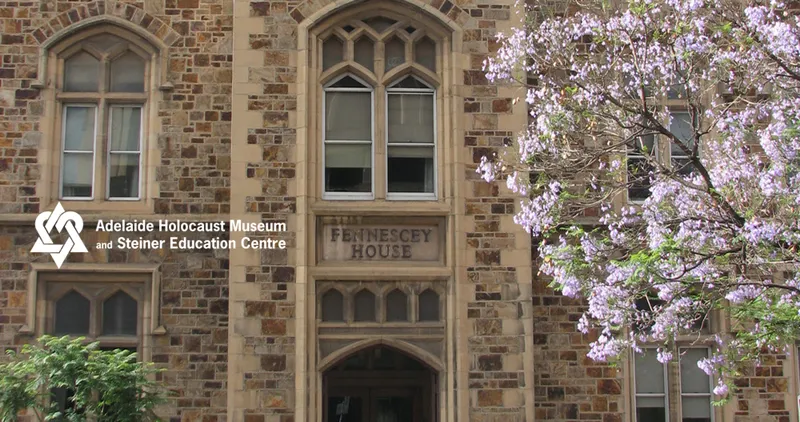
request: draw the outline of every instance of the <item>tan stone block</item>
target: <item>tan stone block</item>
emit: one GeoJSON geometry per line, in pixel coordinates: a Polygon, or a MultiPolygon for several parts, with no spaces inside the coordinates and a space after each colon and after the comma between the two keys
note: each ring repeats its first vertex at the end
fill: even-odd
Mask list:
{"type": "Polygon", "coordinates": [[[499,407],[503,406],[503,390],[479,390],[477,393],[477,407],[499,407]]]}
{"type": "Polygon", "coordinates": [[[25,292],[7,292],[8,302],[8,308],[22,308],[26,307],[27,296],[25,292]]]}

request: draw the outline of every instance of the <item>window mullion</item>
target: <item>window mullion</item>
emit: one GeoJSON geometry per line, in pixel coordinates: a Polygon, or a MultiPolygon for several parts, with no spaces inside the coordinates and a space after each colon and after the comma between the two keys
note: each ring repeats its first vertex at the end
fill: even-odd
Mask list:
{"type": "Polygon", "coordinates": [[[96,192],[94,196],[96,201],[103,201],[107,198],[106,185],[106,168],[108,157],[107,138],[108,130],[110,123],[109,114],[107,109],[108,105],[105,98],[101,97],[98,110],[98,132],[95,149],[95,175],[94,180],[96,187],[96,192]]]}
{"type": "Polygon", "coordinates": [[[375,195],[376,199],[386,199],[387,183],[386,127],[387,117],[385,87],[379,84],[373,95],[373,141],[374,161],[375,195]]]}

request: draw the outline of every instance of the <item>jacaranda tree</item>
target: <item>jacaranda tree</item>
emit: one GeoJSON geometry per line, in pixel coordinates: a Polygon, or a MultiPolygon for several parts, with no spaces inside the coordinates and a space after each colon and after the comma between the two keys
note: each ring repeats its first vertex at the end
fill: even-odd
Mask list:
{"type": "Polygon", "coordinates": [[[590,0],[578,3],[553,1],[550,8],[525,6],[524,25],[500,37],[500,49],[485,64],[490,83],[516,83],[526,85],[530,125],[511,145],[484,159],[477,170],[486,181],[502,180],[523,199],[515,221],[532,234],[542,257],[541,271],[552,279],[552,286],[568,297],[586,299],[588,306],[577,327],[584,333],[595,332],[589,356],[598,361],[612,361],[631,349],[640,352],[644,344],[659,345],[658,357],[663,363],[675,358],[676,337],[701,334],[702,322],[721,310],[731,322],[713,341],[711,357],[697,365],[720,382],[713,391],[723,401],[744,363],[756,363],[761,353],[782,351],[800,337],[800,278],[798,248],[800,241],[800,20],[784,3],[728,0],[632,0],[625,2],[590,0]]]}

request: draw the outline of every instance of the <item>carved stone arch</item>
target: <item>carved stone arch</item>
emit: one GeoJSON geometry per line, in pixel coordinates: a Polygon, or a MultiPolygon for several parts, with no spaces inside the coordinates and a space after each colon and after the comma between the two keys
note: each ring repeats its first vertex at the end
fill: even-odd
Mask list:
{"type": "MultiPolygon", "coordinates": [[[[474,19],[469,14],[451,2],[443,2],[435,0],[392,0],[385,3],[394,3],[406,8],[410,5],[416,13],[421,13],[437,20],[452,31],[459,31],[474,19]]],[[[360,5],[364,7],[369,7],[373,4],[384,3],[372,0],[367,1],[361,0],[345,0],[333,1],[305,0],[289,13],[297,23],[306,28],[313,26],[335,13],[354,5],[360,5]]]]}
{"type": "Polygon", "coordinates": [[[389,338],[373,338],[351,343],[331,353],[321,360],[318,365],[320,372],[324,372],[333,367],[354,353],[371,347],[381,345],[393,348],[414,358],[423,363],[436,373],[442,373],[444,370],[444,366],[439,358],[435,356],[428,351],[414,344],[401,340],[389,338]]]}
{"type": "Polygon", "coordinates": [[[152,51],[152,60],[156,62],[157,77],[159,82],[159,88],[168,90],[172,87],[167,80],[169,48],[180,39],[181,35],[160,19],[131,4],[107,0],[98,0],[75,7],[62,13],[33,31],[30,35],[40,48],[37,81],[31,85],[35,88],[46,88],[48,84],[47,78],[48,62],[53,48],[77,34],[100,27],[115,28],[141,38],[147,43],[152,51]]]}

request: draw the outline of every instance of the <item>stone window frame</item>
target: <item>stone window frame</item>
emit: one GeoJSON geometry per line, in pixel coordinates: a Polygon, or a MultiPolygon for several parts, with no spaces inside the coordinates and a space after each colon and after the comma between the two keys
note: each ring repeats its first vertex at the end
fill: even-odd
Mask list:
{"type": "MultiPolygon", "coordinates": [[[[45,205],[62,201],[69,202],[69,208],[76,211],[151,213],[158,190],[155,171],[159,163],[160,154],[156,140],[160,127],[157,111],[160,91],[168,91],[172,86],[163,82],[167,57],[164,47],[155,43],[147,37],[116,22],[101,22],[77,28],[68,35],[49,46],[43,54],[40,65],[46,74],[42,97],[46,104],[46,115],[43,119],[44,143],[48,146],[40,154],[43,170],[39,188],[45,205]],[[145,61],[144,92],[131,95],[113,94],[114,104],[101,103],[99,98],[92,98],[99,93],[62,93],[65,58],[82,50],[89,50],[84,45],[91,37],[109,33],[124,40],[126,51],[132,51],[145,61]],[[139,198],[108,198],[107,182],[109,151],[106,134],[110,126],[107,112],[101,121],[99,108],[102,104],[109,111],[113,105],[130,104],[142,105],[140,139],[139,198]],[[63,127],[66,104],[77,105],[92,103],[96,108],[95,167],[93,175],[93,198],[62,198],[61,192],[63,127]]],[[[109,67],[101,62],[101,68],[109,67]]]]}
{"type": "Polygon", "coordinates": [[[422,15],[411,17],[402,8],[387,2],[375,2],[376,4],[358,8],[337,14],[333,22],[327,22],[309,32],[309,105],[318,112],[308,112],[310,118],[308,131],[315,146],[310,152],[316,167],[310,171],[309,189],[324,202],[349,201],[370,201],[389,204],[403,201],[442,202],[444,198],[443,182],[445,165],[445,129],[448,125],[443,119],[445,102],[443,88],[452,52],[446,46],[452,35],[433,19],[422,15]],[[326,85],[347,73],[369,84],[373,89],[372,189],[370,193],[326,193],[324,180],[323,111],[324,93],[326,85]],[[434,179],[433,194],[388,193],[388,144],[386,104],[388,99],[387,88],[410,74],[431,88],[434,96],[434,179]],[[384,73],[381,59],[382,46],[380,39],[390,40],[395,37],[401,37],[405,42],[405,63],[384,73]],[[376,53],[374,74],[356,62],[352,53],[354,43],[364,34],[373,40],[376,53]],[[332,35],[344,40],[343,61],[326,70],[322,70],[323,42],[332,35]],[[426,36],[435,43],[435,72],[416,62],[412,45],[426,36]],[[368,29],[358,28],[349,33],[341,28],[372,17],[385,17],[396,21],[390,29],[378,34],[368,29]],[[402,33],[411,21],[416,30],[411,37],[402,33]]]}
{"type": "Polygon", "coordinates": [[[38,296],[44,298],[46,310],[45,327],[44,332],[48,334],[63,335],[55,332],[56,320],[56,305],[59,300],[69,293],[74,291],[89,300],[89,328],[88,333],[80,335],[91,342],[99,342],[102,347],[139,348],[144,329],[145,317],[144,313],[145,299],[148,295],[148,276],[140,274],[109,274],[101,276],[84,273],[76,273],[67,275],[63,277],[58,273],[43,273],[38,284],[39,291],[38,296]],[[102,334],[103,320],[103,308],[106,301],[119,292],[123,292],[136,301],[137,307],[137,324],[135,336],[114,336],[102,334]],[[88,282],[79,282],[75,280],[86,278],[88,282]]]}
{"type": "Polygon", "coordinates": [[[446,299],[445,283],[422,281],[417,282],[409,280],[400,281],[390,280],[369,282],[352,280],[330,281],[323,281],[318,281],[317,295],[315,302],[318,326],[335,326],[346,327],[369,326],[401,326],[440,327],[445,325],[446,299]],[[322,321],[322,304],[323,298],[330,290],[337,290],[343,297],[343,307],[344,321],[322,321]],[[355,321],[355,295],[365,289],[375,294],[375,321],[355,321]],[[403,321],[388,321],[387,304],[388,294],[398,289],[405,294],[407,299],[407,319],[403,321]],[[428,289],[438,294],[438,321],[419,320],[419,296],[428,289]]]}
{"type": "Polygon", "coordinates": [[[135,344],[132,339],[115,336],[87,338],[87,342],[92,341],[100,341],[102,347],[136,347],[139,360],[147,362],[152,361],[154,337],[166,334],[166,328],[160,324],[161,303],[160,299],[161,283],[158,264],[87,264],[69,263],[59,269],[53,264],[43,264],[35,263],[31,265],[27,286],[27,308],[26,323],[20,328],[19,333],[38,337],[50,333],[54,323],[54,299],[59,296],[48,292],[48,285],[58,285],[57,289],[65,293],[73,289],[80,290],[82,284],[101,284],[115,287],[111,295],[131,284],[139,284],[142,290],[139,296],[139,319],[135,344]]]}

